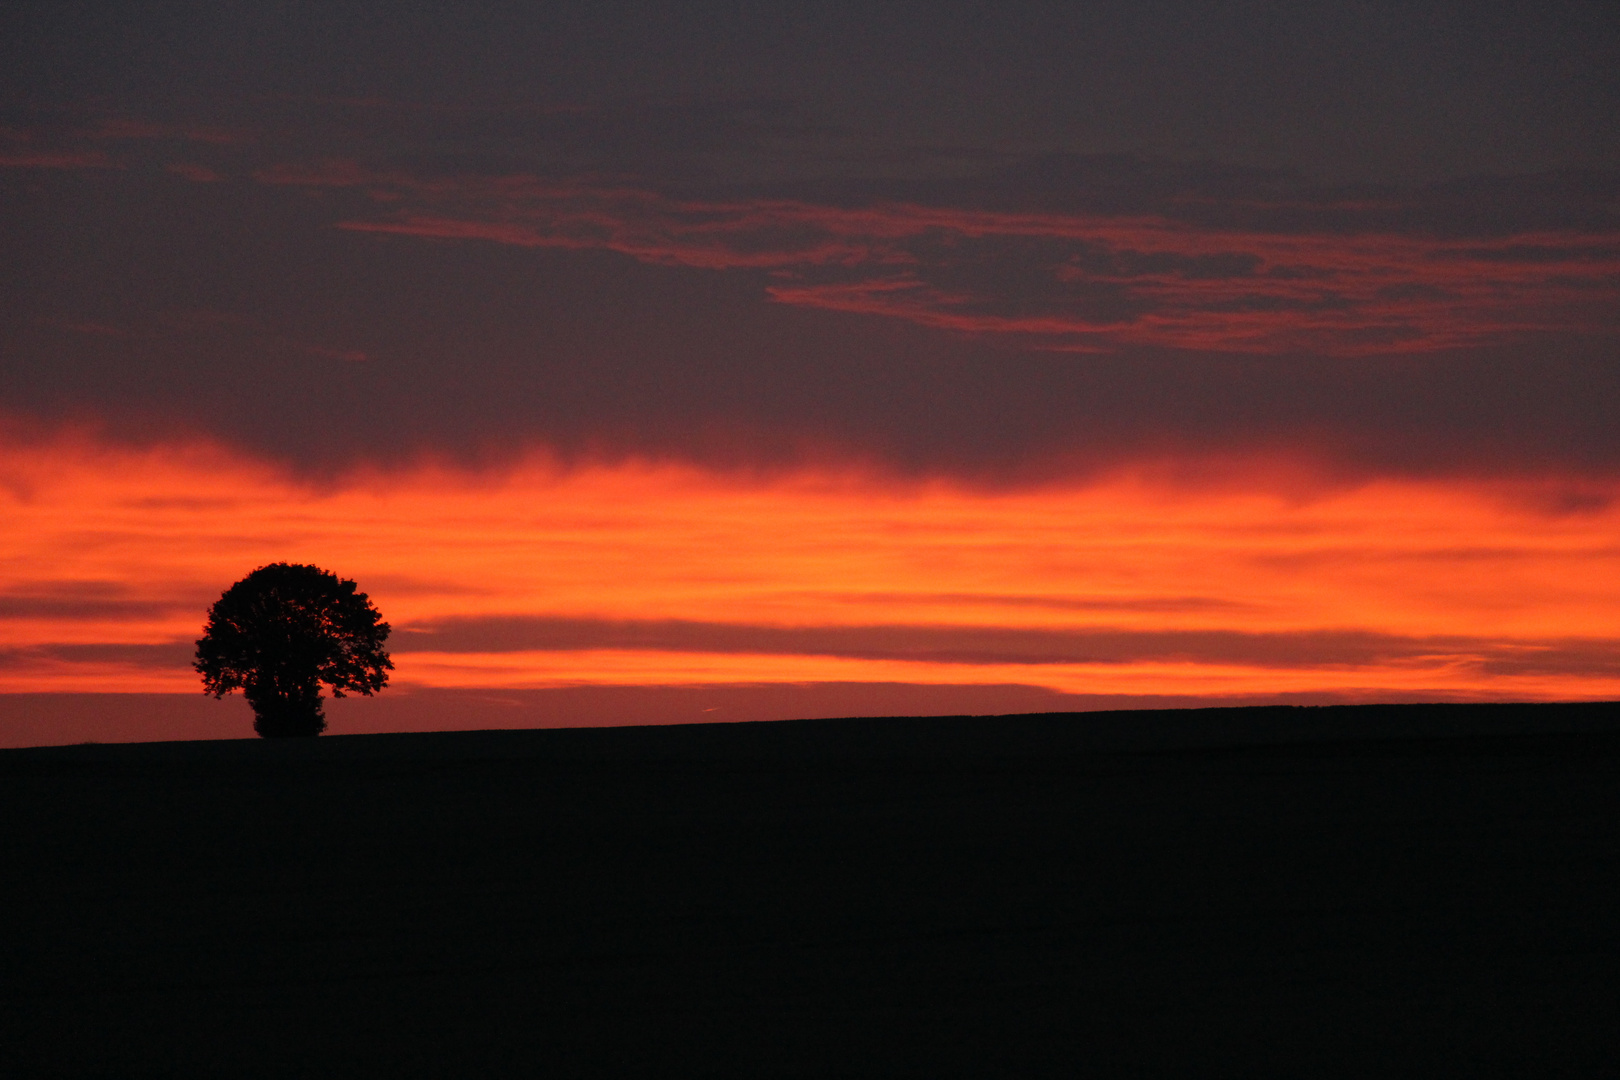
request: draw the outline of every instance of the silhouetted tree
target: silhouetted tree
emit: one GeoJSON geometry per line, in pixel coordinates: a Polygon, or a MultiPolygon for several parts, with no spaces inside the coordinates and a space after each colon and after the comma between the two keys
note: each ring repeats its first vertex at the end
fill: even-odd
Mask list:
{"type": "Polygon", "coordinates": [[[350,690],[368,696],[384,687],[393,664],[382,646],[391,630],[353,580],[344,580],[315,566],[276,563],[258,568],[227,590],[210,609],[203,637],[198,640],[194,667],[203,677],[205,691],[217,698],[240,688],[256,714],[255,729],[262,737],[315,736],[326,728],[320,686],[329,685],[336,698],[350,690]]]}

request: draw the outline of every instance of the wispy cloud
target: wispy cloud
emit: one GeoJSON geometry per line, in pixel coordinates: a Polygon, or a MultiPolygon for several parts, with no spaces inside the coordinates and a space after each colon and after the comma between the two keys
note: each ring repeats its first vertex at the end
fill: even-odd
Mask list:
{"type": "Polygon", "coordinates": [[[0,151],[0,167],[52,169],[109,169],[119,167],[105,153],[98,151],[86,151],[14,148],[0,151]]]}
{"type": "Polygon", "coordinates": [[[1407,222],[1382,202],[1321,201],[1306,214],[1287,204],[1210,207],[1208,197],[1152,212],[1021,212],[899,202],[844,205],[780,198],[683,198],[624,184],[546,181],[532,176],[420,178],[397,172],[374,172],[351,160],[261,170],[263,183],[362,189],[376,200],[378,214],[339,223],[346,230],[445,240],[478,240],[513,246],[612,250],[651,264],[765,273],[763,291],[779,303],[894,318],[968,334],[1008,337],[1043,348],[1094,351],[1141,345],[1228,352],[1358,355],[1440,350],[1517,340],[1539,333],[1620,331],[1620,231],[1540,228],[1501,235],[1442,235],[1407,222]],[[1249,227],[1211,219],[1261,218],[1249,227]]]}
{"type": "Polygon", "coordinates": [[[253,137],[248,131],[238,127],[192,122],[164,122],[129,116],[108,116],[97,121],[86,133],[91,138],[113,140],[167,140],[199,143],[217,146],[239,146],[251,142],[253,137]]]}
{"type": "Polygon", "coordinates": [[[166,672],[187,666],[194,651],[192,642],[177,642],[155,644],[91,643],[43,644],[17,648],[0,648],[0,670],[16,668],[37,668],[43,664],[76,665],[142,669],[166,672]]]}
{"type": "MultiPolygon", "coordinates": [[[[65,170],[126,168],[127,162],[109,156],[107,144],[157,143],[188,144],[210,151],[245,147],[252,142],[252,136],[243,129],[186,121],[177,122],[157,121],[135,116],[99,114],[99,110],[55,112],[35,110],[25,126],[0,127],[0,167],[65,170]]],[[[192,180],[206,179],[214,171],[200,164],[181,162],[168,166],[168,171],[192,180]]]]}
{"type": "Polygon", "coordinates": [[[200,183],[210,183],[222,181],[223,177],[220,173],[206,166],[188,162],[174,162],[165,166],[166,171],[181,178],[200,183]]]}

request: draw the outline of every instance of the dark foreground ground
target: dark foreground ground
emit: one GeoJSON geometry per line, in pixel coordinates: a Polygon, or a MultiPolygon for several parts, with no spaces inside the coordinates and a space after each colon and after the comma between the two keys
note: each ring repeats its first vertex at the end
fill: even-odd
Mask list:
{"type": "Polygon", "coordinates": [[[0,1074],[7,1077],[838,1076],[1620,1076],[1620,707],[1600,706],[1392,707],[829,721],[724,726],[347,737],[293,744],[246,741],[0,751],[0,1074]]]}

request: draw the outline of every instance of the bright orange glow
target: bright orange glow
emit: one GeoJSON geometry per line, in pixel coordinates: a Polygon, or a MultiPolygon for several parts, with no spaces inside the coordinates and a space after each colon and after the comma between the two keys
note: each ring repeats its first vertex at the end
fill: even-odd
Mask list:
{"type": "Polygon", "coordinates": [[[1228,481],[1190,483],[1146,466],[1080,485],[990,492],[821,470],[758,478],[646,462],[562,470],[540,456],[498,473],[472,474],[429,465],[314,487],[214,447],[183,446],[136,452],[68,438],[4,450],[0,485],[0,691],[198,691],[186,661],[209,602],[256,565],[279,560],[313,562],[358,580],[395,627],[396,685],[505,687],[861,681],[955,684],[1016,683],[1084,693],[1226,696],[1312,691],[1530,699],[1620,697],[1620,502],[1614,492],[1560,483],[1402,482],[1292,489],[1231,467],[1228,481]]]}

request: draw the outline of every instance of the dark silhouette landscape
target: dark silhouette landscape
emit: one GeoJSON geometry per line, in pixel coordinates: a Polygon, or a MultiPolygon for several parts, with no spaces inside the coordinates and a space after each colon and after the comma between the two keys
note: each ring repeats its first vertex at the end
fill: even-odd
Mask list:
{"type": "Polygon", "coordinates": [[[1620,1062],[1620,705],[1374,706],[877,719],[58,747],[0,751],[5,888],[0,891],[0,1074],[10,1077],[526,1076],[1603,1076],[1620,1062]]]}
{"type": "Polygon", "coordinates": [[[1098,0],[739,3],[10,0],[0,4],[0,1080],[668,1078],[1620,1078],[1620,2],[1098,0]]]}

